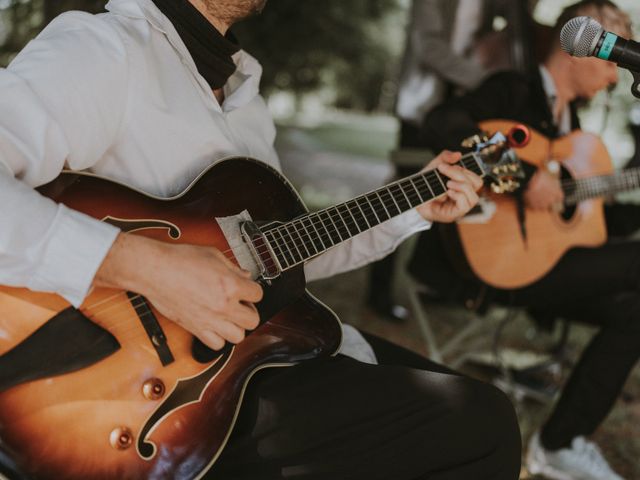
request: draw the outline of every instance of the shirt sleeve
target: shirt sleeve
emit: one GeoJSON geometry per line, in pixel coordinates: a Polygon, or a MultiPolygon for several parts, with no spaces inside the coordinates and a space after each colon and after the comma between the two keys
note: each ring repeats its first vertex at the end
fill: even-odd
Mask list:
{"type": "Polygon", "coordinates": [[[318,280],[361,267],[372,262],[380,259],[391,253],[400,243],[413,234],[430,228],[431,223],[423,219],[416,209],[412,209],[352,238],[337,246],[305,265],[305,274],[308,281],[318,280]]]}
{"type": "Polygon", "coordinates": [[[98,17],[75,12],[57,18],[19,54],[7,69],[0,70],[0,214],[0,284],[59,294],[75,306],[79,306],[88,292],[96,272],[117,236],[117,229],[76,211],[71,210],[40,195],[33,188],[55,179],[65,166],[75,169],[88,169],[97,162],[118,135],[126,101],[127,67],[124,44],[116,30],[98,17]]]}

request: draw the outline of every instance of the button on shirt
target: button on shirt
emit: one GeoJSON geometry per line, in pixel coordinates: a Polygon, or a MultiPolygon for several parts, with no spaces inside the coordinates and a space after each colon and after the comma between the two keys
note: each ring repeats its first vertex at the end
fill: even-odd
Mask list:
{"type": "MultiPolygon", "coordinates": [[[[258,90],[261,73],[259,62],[242,50],[233,56],[238,69],[224,88],[226,100],[219,105],[172,25],[150,0],[111,0],[107,6],[108,13],[97,15],[75,12],[60,15],[16,57],[9,67],[0,72],[0,284],[57,293],[78,307],[88,292],[96,272],[118,234],[118,229],[43,198],[33,188],[55,179],[63,169],[86,170],[158,196],[172,196],[182,191],[209,165],[228,156],[251,156],[279,169],[279,160],[273,146],[276,130],[265,103],[258,90]]],[[[413,209],[331,250],[305,266],[310,281],[361,266],[390,252],[402,239],[430,225],[413,209]]]]}

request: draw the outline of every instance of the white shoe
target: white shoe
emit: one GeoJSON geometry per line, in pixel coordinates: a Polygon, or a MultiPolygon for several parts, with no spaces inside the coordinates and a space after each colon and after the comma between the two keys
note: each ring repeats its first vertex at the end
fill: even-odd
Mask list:
{"type": "Polygon", "coordinates": [[[542,475],[552,480],[625,480],[613,471],[596,445],[582,437],[577,437],[573,439],[571,448],[567,448],[554,451],[545,450],[540,442],[539,434],[535,433],[530,440],[526,460],[527,468],[530,474],[542,475]]]}

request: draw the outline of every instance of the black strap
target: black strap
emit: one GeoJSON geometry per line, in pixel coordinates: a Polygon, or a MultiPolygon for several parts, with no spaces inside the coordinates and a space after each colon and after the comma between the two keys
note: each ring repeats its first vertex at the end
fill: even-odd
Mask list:
{"type": "Polygon", "coordinates": [[[138,316],[163,366],[165,366],[175,361],[167,342],[167,339],[162,328],[155,315],[152,311],[147,300],[142,296],[131,292],[127,292],[128,297],[138,316]]]}

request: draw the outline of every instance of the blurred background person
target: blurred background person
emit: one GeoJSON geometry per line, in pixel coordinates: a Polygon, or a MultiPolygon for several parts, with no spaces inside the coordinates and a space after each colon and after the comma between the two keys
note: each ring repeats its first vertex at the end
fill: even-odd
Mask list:
{"type": "MultiPolygon", "coordinates": [[[[410,12],[405,51],[401,67],[396,107],[396,114],[400,122],[399,149],[421,148],[420,127],[425,116],[436,106],[447,99],[477,87],[488,74],[496,70],[513,69],[526,73],[535,65],[532,40],[533,30],[532,11],[538,1],[524,0],[413,0],[410,12]]],[[[398,321],[407,317],[407,310],[393,301],[393,283],[396,254],[391,254],[372,266],[367,301],[369,307],[383,318],[398,321]]],[[[395,176],[401,178],[416,172],[418,165],[395,165],[395,176]]]]}

